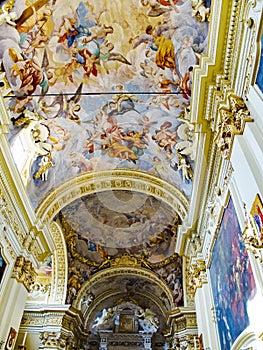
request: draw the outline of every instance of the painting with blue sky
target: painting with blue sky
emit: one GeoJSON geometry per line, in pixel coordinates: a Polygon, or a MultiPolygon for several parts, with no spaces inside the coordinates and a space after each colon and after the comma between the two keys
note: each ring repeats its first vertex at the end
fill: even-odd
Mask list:
{"type": "Polygon", "coordinates": [[[212,251],[212,258],[210,268],[210,272],[211,284],[214,301],[218,331],[221,347],[224,350],[229,350],[237,338],[250,324],[248,308],[249,302],[256,296],[256,288],[251,266],[247,252],[244,244],[238,219],[232,198],[230,198],[227,206],[224,212],[217,238],[212,251]]]}

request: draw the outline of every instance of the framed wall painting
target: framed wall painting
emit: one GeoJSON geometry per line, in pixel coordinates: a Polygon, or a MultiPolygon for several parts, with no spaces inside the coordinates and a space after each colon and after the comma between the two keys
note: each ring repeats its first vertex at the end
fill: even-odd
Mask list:
{"type": "Polygon", "coordinates": [[[11,327],[9,333],[6,344],[4,350],[10,350],[14,349],[14,347],[16,339],[17,333],[15,329],[11,327]]]}
{"type": "Polygon", "coordinates": [[[263,203],[261,198],[259,194],[257,194],[252,205],[250,213],[254,221],[254,222],[257,232],[259,240],[263,241],[263,203]]]}
{"type": "Polygon", "coordinates": [[[256,289],[254,277],[249,259],[243,240],[236,212],[232,198],[230,197],[228,204],[223,214],[217,238],[213,247],[210,268],[209,270],[217,324],[219,338],[222,350],[230,349],[237,337],[249,326],[250,322],[248,312],[248,303],[256,296],[256,289]]]}
{"type": "Polygon", "coordinates": [[[135,329],[134,324],[134,319],[132,315],[120,315],[119,332],[124,333],[134,333],[135,329]]]}
{"type": "Polygon", "coordinates": [[[2,254],[2,250],[0,246],[0,283],[1,285],[2,278],[3,278],[7,263],[6,265],[6,263],[2,254]]]}

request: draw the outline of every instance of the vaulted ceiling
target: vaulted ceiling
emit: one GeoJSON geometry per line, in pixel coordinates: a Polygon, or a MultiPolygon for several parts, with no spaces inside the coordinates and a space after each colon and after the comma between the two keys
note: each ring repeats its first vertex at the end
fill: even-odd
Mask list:
{"type": "Polygon", "coordinates": [[[2,14],[8,13],[0,26],[0,57],[2,64],[2,90],[11,120],[8,138],[12,154],[32,206],[41,218],[45,217],[55,222],[63,233],[68,248],[68,292],[65,301],[78,307],[87,290],[97,301],[89,312],[93,321],[99,312],[124,301],[136,303],[144,308],[151,307],[160,317],[162,331],[165,327],[165,312],[183,304],[182,283],[182,259],[176,252],[178,227],[184,222],[192,195],[198,137],[190,120],[190,105],[193,73],[202,56],[206,54],[209,24],[208,19],[210,3],[204,2],[197,10],[191,0],[98,0],[94,1],[64,0],[25,0],[3,2],[2,14]],[[112,275],[105,274],[106,268],[116,269],[112,275]],[[100,282],[93,276],[100,276],[100,282]]]}

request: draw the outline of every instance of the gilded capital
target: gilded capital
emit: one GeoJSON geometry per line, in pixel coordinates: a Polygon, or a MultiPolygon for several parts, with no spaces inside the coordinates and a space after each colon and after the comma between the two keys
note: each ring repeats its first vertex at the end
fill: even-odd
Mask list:
{"type": "Polygon", "coordinates": [[[244,131],[245,123],[253,121],[248,110],[244,101],[242,98],[230,92],[227,97],[227,105],[219,107],[220,120],[219,129],[216,138],[216,143],[224,159],[230,159],[235,134],[242,134],[244,131]]]}
{"type": "Polygon", "coordinates": [[[26,260],[24,256],[18,256],[16,260],[13,271],[12,276],[12,278],[15,278],[18,282],[23,283],[28,292],[30,292],[31,286],[32,286],[34,282],[36,277],[36,273],[31,261],[27,260],[26,260]]]}
{"type": "Polygon", "coordinates": [[[189,270],[189,283],[192,288],[193,288],[195,292],[197,288],[201,288],[204,283],[207,283],[207,278],[206,265],[204,260],[199,259],[194,262],[196,263],[191,264],[189,270]]]}
{"type": "Polygon", "coordinates": [[[63,332],[62,332],[45,331],[40,333],[40,339],[41,345],[38,349],[46,349],[50,348],[54,349],[54,347],[59,350],[68,349],[72,349],[73,350],[78,348],[77,345],[77,340],[72,336],[68,336],[67,334],[63,334],[63,332]]]}

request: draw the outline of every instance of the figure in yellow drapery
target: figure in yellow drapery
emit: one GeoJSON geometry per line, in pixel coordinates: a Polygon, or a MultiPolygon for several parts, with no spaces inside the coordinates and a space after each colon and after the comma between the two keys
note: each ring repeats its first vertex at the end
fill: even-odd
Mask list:
{"type": "Polygon", "coordinates": [[[35,1],[26,1],[27,8],[23,12],[16,22],[16,27],[19,33],[27,33],[33,29],[36,24],[38,27],[38,31],[44,36],[48,36],[53,29],[53,24],[51,19],[52,11],[51,7],[48,4],[48,0],[37,0],[35,1]]]}
{"type": "Polygon", "coordinates": [[[175,69],[176,65],[175,64],[175,51],[174,46],[172,40],[164,36],[158,36],[155,40],[155,44],[158,49],[156,54],[155,61],[158,67],[162,68],[163,69],[166,67],[175,69]]]}

